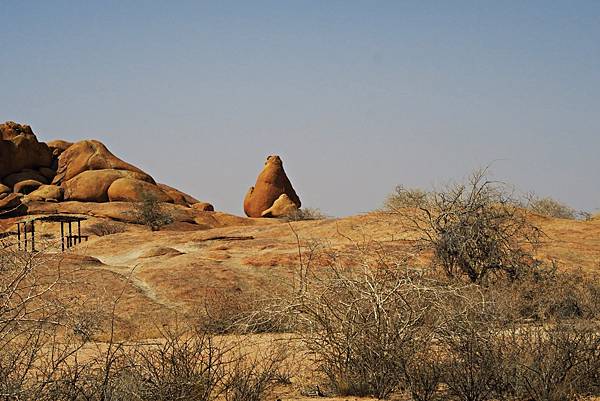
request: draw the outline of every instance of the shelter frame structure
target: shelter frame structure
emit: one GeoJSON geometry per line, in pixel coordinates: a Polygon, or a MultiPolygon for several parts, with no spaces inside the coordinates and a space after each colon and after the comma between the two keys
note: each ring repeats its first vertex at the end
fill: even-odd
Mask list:
{"type": "Polygon", "coordinates": [[[38,217],[27,219],[16,223],[18,243],[18,249],[27,251],[29,247],[32,252],[35,252],[36,239],[35,234],[36,234],[35,225],[36,222],[47,222],[60,223],[61,250],[63,251],[77,244],[81,243],[84,238],[87,242],[88,236],[81,234],[81,222],[88,219],[84,217],[67,215],[56,215],[38,217]],[[73,232],[73,223],[76,223],[77,233],[73,232]],[[28,236],[28,230],[30,235],[28,236]]]}

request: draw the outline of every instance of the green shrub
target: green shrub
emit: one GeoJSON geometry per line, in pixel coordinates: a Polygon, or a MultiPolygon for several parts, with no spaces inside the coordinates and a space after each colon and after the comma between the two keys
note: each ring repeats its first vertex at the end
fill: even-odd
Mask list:
{"type": "Polygon", "coordinates": [[[133,210],[134,218],[141,224],[148,226],[153,231],[158,231],[161,227],[172,223],[173,219],[169,213],[165,211],[161,203],[154,197],[148,194],[144,194],[141,202],[134,203],[133,210]]]}

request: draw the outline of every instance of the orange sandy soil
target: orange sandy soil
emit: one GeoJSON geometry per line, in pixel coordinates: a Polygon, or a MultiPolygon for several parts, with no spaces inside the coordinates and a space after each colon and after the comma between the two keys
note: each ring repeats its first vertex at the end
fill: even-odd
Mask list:
{"type": "MultiPolygon", "coordinates": [[[[46,224],[38,226],[39,248],[46,246],[46,255],[52,255],[53,263],[60,265],[64,276],[69,278],[69,284],[60,287],[61,297],[77,299],[77,308],[93,317],[96,310],[109,311],[116,300],[116,334],[118,338],[134,341],[157,337],[163,324],[192,319],[204,303],[206,294],[212,289],[233,289],[244,291],[276,285],[290,285],[298,266],[298,238],[304,253],[311,244],[319,243],[323,249],[336,250],[349,259],[356,247],[374,241],[388,253],[407,249],[413,239],[402,233],[403,223],[398,217],[376,213],[345,218],[287,223],[275,220],[256,222],[249,219],[235,219],[229,227],[202,229],[188,225],[174,225],[158,232],[152,232],[140,226],[127,224],[127,232],[100,237],[91,236],[89,240],[64,253],[57,252],[57,225],[46,224]]],[[[545,231],[546,239],[538,257],[557,261],[560,269],[579,270],[592,280],[597,280],[600,275],[600,217],[584,222],[535,216],[535,222],[545,231]]],[[[286,400],[308,400],[295,385],[278,389],[276,397],[286,400]]],[[[353,397],[321,398],[325,400],[359,400],[353,397]]],[[[0,221],[0,228],[10,229],[12,221],[0,221]]],[[[87,225],[103,220],[93,218],[83,223],[84,232],[87,225]]],[[[106,335],[96,338],[102,342],[106,335]]],[[[310,379],[301,382],[316,382],[310,379]]]]}
{"type": "MultiPolygon", "coordinates": [[[[357,247],[375,241],[387,254],[408,249],[413,239],[402,233],[404,225],[398,217],[379,213],[372,213],[347,218],[287,223],[275,220],[261,221],[259,225],[252,219],[236,219],[233,226],[190,231],[190,226],[174,226],[158,232],[152,232],[140,226],[128,224],[126,232],[100,237],[91,236],[88,242],[84,242],[66,253],[54,255],[67,270],[76,270],[77,284],[63,290],[83,298],[86,305],[106,309],[119,296],[116,312],[120,322],[120,334],[130,339],[152,338],[157,334],[157,327],[174,319],[187,319],[203,307],[206,294],[215,289],[234,289],[238,291],[247,291],[279,285],[291,285],[298,267],[298,237],[305,256],[310,245],[318,243],[321,250],[335,250],[343,257],[350,259],[357,247]]],[[[600,217],[584,222],[535,216],[535,221],[543,230],[546,236],[539,257],[558,262],[559,269],[579,270],[595,281],[600,273],[600,217]]],[[[38,249],[47,246],[47,254],[57,251],[57,224],[44,224],[36,227],[38,239],[38,249]]],[[[98,220],[92,219],[83,223],[83,230],[98,220]]],[[[10,228],[9,222],[4,222],[5,228],[10,228]]]]}

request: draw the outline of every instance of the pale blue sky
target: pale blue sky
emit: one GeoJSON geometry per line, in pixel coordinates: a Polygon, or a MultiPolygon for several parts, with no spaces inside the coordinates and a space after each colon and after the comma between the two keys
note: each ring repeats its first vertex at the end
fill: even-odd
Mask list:
{"type": "Polygon", "coordinates": [[[466,176],[473,168],[493,162],[494,176],[544,196],[552,196],[579,209],[596,210],[600,203],[600,1],[211,1],[0,1],[0,119],[29,123],[42,140],[95,138],[105,142],[116,155],[143,168],[157,179],[213,203],[218,209],[241,214],[244,194],[253,183],[268,154],[281,154],[290,177],[304,204],[340,216],[376,209],[396,184],[423,187],[466,176]]]}

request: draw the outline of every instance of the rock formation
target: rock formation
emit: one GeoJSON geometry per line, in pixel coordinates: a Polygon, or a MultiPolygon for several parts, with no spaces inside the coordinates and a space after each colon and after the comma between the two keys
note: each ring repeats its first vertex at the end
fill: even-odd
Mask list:
{"type": "Polygon", "coordinates": [[[214,208],[212,204],[205,202],[199,202],[192,205],[191,206],[192,209],[199,211],[214,211],[214,208]]]}
{"type": "Polygon", "coordinates": [[[164,184],[157,184],[152,177],[140,169],[120,159],[110,152],[104,144],[95,140],[86,140],[74,143],[61,140],[52,141],[47,144],[39,142],[30,127],[12,122],[0,123],[0,218],[11,217],[28,213],[35,214],[48,214],[57,213],[63,210],[72,210],[83,214],[114,213],[116,219],[123,219],[122,211],[132,207],[127,203],[140,201],[149,196],[161,202],[173,204],[174,221],[193,223],[195,218],[215,209],[210,204],[201,202],[193,197],[164,184]],[[101,205],[108,202],[114,203],[114,207],[101,205]]]}
{"type": "Polygon", "coordinates": [[[154,180],[146,174],[125,170],[104,169],[102,170],[87,170],[68,180],[61,185],[64,189],[64,199],[68,201],[97,202],[109,202],[108,190],[114,182],[121,178],[132,178],[147,181],[153,184],[154,180]]]}
{"type": "Polygon", "coordinates": [[[52,152],[46,144],[38,142],[29,125],[22,125],[12,122],[7,122],[0,125],[0,178],[4,177],[10,174],[19,172],[25,169],[37,169],[41,167],[50,167],[52,163],[52,152]]]}
{"type": "Polygon", "coordinates": [[[273,155],[266,158],[265,166],[258,177],[255,186],[250,188],[244,199],[244,210],[247,216],[252,217],[262,217],[263,212],[271,208],[281,195],[285,194],[298,208],[301,206],[300,200],[292,186],[284,170],[282,161],[279,156],[273,155]]]}
{"type": "Polygon", "coordinates": [[[202,202],[195,198],[189,195],[167,185],[166,184],[158,183],[157,186],[171,198],[175,204],[183,205],[187,206],[191,206],[202,202]]]}
{"type": "MultiPolygon", "coordinates": [[[[20,172],[11,174],[3,178],[3,183],[9,187],[13,188],[20,182],[28,180],[32,180],[37,181],[43,184],[48,184],[48,179],[39,172],[34,170],[27,169],[20,172]]],[[[20,192],[15,190],[14,192],[20,192]]]]}
{"type": "Polygon", "coordinates": [[[36,190],[41,186],[43,185],[42,182],[30,179],[31,180],[26,180],[18,182],[14,187],[13,190],[14,193],[27,194],[28,194],[36,190]]]}
{"type": "Polygon", "coordinates": [[[54,140],[47,143],[47,144],[50,149],[55,157],[57,157],[70,147],[73,143],[67,141],[61,140],[54,140]]]}
{"type": "Polygon", "coordinates": [[[147,176],[154,183],[150,176],[138,168],[121,160],[115,156],[100,142],[93,140],[85,140],[74,144],[70,146],[63,152],[59,155],[57,172],[52,184],[59,185],[73,178],[84,171],[93,170],[103,170],[107,169],[133,171],[147,176]]]}
{"type": "Polygon", "coordinates": [[[119,178],[108,188],[108,197],[111,202],[123,201],[130,202],[140,202],[148,198],[153,199],[159,202],[167,203],[171,203],[174,201],[170,197],[157,186],[148,182],[139,179],[131,178],[119,178]]]}
{"type": "Polygon", "coordinates": [[[64,196],[64,192],[63,188],[58,186],[52,185],[41,185],[39,188],[27,195],[27,200],[32,201],[36,201],[57,202],[62,201],[64,196]]]}
{"type": "Polygon", "coordinates": [[[295,213],[299,210],[298,206],[289,198],[287,194],[282,194],[273,204],[270,208],[264,211],[261,215],[261,217],[272,217],[276,218],[289,216],[295,213]]]}

